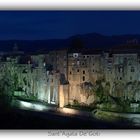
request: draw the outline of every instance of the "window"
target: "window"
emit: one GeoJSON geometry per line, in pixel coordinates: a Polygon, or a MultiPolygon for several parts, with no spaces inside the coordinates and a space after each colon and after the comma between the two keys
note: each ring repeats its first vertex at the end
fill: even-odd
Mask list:
{"type": "Polygon", "coordinates": [[[93,65],[94,67],[94,62],[93,65]]]}
{"type": "Polygon", "coordinates": [[[74,53],[73,56],[75,58],[79,57],[78,56],[78,53],[74,53]]]}
{"type": "Polygon", "coordinates": [[[131,72],[135,72],[135,71],[134,67],[131,67],[131,72]]]}
{"type": "Polygon", "coordinates": [[[129,65],[132,65],[131,61],[130,63],[129,61],[129,65]]]}
{"type": "Polygon", "coordinates": [[[122,80],[122,77],[120,77],[120,80],[122,80]]]}
{"type": "Polygon", "coordinates": [[[85,81],[85,76],[83,76],[83,81],[85,81]]]}
{"type": "Polygon", "coordinates": [[[70,70],[70,74],[71,76],[71,72],[70,70]]]}
{"type": "Polygon", "coordinates": [[[77,64],[78,66],[80,63],[78,59],[77,64]]]}
{"type": "Polygon", "coordinates": [[[118,68],[118,72],[121,73],[123,72],[123,68],[121,66],[118,68]]]}
{"type": "Polygon", "coordinates": [[[77,69],[77,72],[79,72],[79,69],[77,69]]]}
{"type": "Polygon", "coordinates": [[[85,70],[83,70],[83,74],[85,74],[85,70]]]}
{"type": "Polygon", "coordinates": [[[127,60],[126,56],[124,59],[124,62],[128,61],[127,60]]]}
{"type": "Polygon", "coordinates": [[[94,68],[93,71],[94,73],[94,68]]]}

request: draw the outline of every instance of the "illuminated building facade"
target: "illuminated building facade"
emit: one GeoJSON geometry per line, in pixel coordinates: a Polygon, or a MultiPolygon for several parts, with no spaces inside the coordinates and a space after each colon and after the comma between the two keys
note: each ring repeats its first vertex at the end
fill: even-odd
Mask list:
{"type": "MultiPolygon", "coordinates": [[[[107,81],[110,85],[110,89],[108,94],[117,97],[122,97],[126,99],[134,98],[136,100],[140,100],[140,91],[139,87],[140,83],[140,58],[138,52],[106,52],[94,50],[90,51],[69,52],[66,50],[58,50],[52,51],[44,54],[36,54],[24,55],[26,54],[17,52],[1,54],[0,69],[0,79],[10,81],[14,91],[13,91],[15,96],[22,96],[35,97],[39,100],[52,104],[58,105],[62,107],[68,104],[72,104],[76,101],[79,103],[83,103],[88,105],[92,104],[95,100],[94,94],[86,94],[94,85],[98,80],[107,81]],[[117,91],[121,90],[119,91],[121,92],[116,92],[116,87],[118,86],[117,91]]],[[[8,92],[9,88],[5,86],[5,91],[8,92]]]]}

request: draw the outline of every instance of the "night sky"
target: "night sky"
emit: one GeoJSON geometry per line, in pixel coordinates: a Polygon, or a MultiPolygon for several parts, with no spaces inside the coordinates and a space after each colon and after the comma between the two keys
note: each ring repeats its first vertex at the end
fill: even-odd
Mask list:
{"type": "Polygon", "coordinates": [[[136,11],[82,11],[0,11],[0,40],[7,39],[34,39],[32,40],[39,39],[43,39],[62,38],[66,38],[72,35],[78,34],[82,34],[94,32],[100,33],[105,35],[124,34],[140,34],[140,12],[136,11]]]}

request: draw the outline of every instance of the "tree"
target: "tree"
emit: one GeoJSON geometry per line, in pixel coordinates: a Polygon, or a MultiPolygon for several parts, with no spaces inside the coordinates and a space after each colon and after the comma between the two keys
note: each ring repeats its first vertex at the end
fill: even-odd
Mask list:
{"type": "Polygon", "coordinates": [[[18,88],[18,75],[15,73],[13,76],[14,88],[16,91],[18,88]]]}
{"type": "Polygon", "coordinates": [[[80,85],[82,86],[80,86],[83,91],[82,94],[87,97],[86,98],[87,100],[89,96],[96,93],[94,92],[95,90],[95,88],[93,84],[89,82],[85,82],[80,85]]]}
{"type": "Polygon", "coordinates": [[[104,95],[106,98],[106,100],[108,100],[110,93],[110,87],[111,89],[110,84],[111,83],[107,82],[106,83],[104,87],[104,95]]]}
{"type": "Polygon", "coordinates": [[[83,91],[82,93],[83,93],[85,97],[86,95],[87,100],[90,95],[94,95],[95,96],[95,100],[99,100],[99,102],[100,102],[104,101],[105,97],[104,92],[104,87],[102,85],[102,80],[97,80],[95,84],[89,83],[91,82],[86,82],[82,84],[81,83],[81,87],[83,91]]]}
{"type": "Polygon", "coordinates": [[[4,76],[1,80],[0,78],[0,105],[4,106],[6,108],[10,106],[10,103],[12,99],[12,96],[14,92],[14,88],[12,80],[7,76],[5,74],[4,76]]]}
{"type": "Polygon", "coordinates": [[[104,93],[103,95],[104,91],[102,84],[102,81],[101,80],[97,80],[96,83],[96,87],[95,92],[97,97],[99,97],[99,99],[101,102],[103,97],[104,93]]]}

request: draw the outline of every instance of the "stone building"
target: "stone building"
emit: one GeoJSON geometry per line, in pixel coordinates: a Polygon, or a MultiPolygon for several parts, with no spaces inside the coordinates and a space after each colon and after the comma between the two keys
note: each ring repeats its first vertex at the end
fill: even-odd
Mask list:
{"type": "Polygon", "coordinates": [[[115,51],[109,52],[104,54],[104,68],[105,80],[110,83],[111,88],[110,89],[110,94],[116,97],[120,97],[129,98],[130,96],[133,98],[139,98],[138,95],[139,94],[135,95],[135,91],[138,89],[137,85],[140,81],[139,77],[140,77],[139,71],[140,73],[139,66],[140,68],[139,53],[138,51],[128,50],[118,50],[120,51],[115,51]],[[119,87],[121,92],[118,92],[116,95],[116,93],[112,91],[115,90],[114,86],[117,85],[119,90],[119,87]],[[129,94],[130,91],[130,86],[132,92],[129,94]],[[129,87],[129,90],[126,89],[128,89],[129,87]],[[132,85],[133,83],[133,87],[132,85]]]}
{"type": "Polygon", "coordinates": [[[81,87],[82,84],[87,83],[95,83],[98,78],[99,80],[101,76],[102,77],[101,53],[100,55],[99,52],[88,53],[84,51],[85,52],[79,53],[69,53],[68,56],[68,72],[69,90],[69,102],[71,103],[75,100],[77,100],[79,102],[87,103],[87,99],[88,100],[86,96],[85,97],[83,92],[86,92],[81,87]]]}
{"type": "Polygon", "coordinates": [[[47,70],[45,60],[44,62],[45,56],[40,54],[39,55],[21,56],[14,56],[14,60],[12,55],[8,56],[6,56],[4,55],[1,59],[0,66],[1,64],[1,73],[0,78],[3,78],[4,75],[7,74],[6,76],[7,78],[11,78],[13,83],[17,85],[14,87],[15,91],[14,94],[23,96],[22,95],[30,97],[34,96],[35,97],[39,100],[44,101],[48,103],[54,104],[58,104],[58,93],[59,87],[58,89],[59,83],[59,77],[58,73],[51,71],[47,70]]]}
{"type": "Polygon", "coordinates": [[[6,77],[13,84],[14,90],[14,95],[26,96],[31,97],[36,97],[38,100],[46,102],[49,104],[53,104],[58,105],[62,107],[68,104],[72,104],[75,102],[87,104],[89,105],[95,101],[94,94],[89,95],[89,90],[94,87],[97,81],[100,80],[103,82],[109,83],[110,87],[109,94],[116,97],[122,97],[126,99],[134,98],[136,100],[140,100],[140,73],[140,56],[138,51],[120,51],[110,50],[106,51],[92,50],[82,50],[74,52],[69,52],[66,50],[57,50],[42,54],[30,54],[26,55],[21,52],[18,52],[16,48],[16,52],[1,54],[0,59],[0,80],[6,77]]]}

